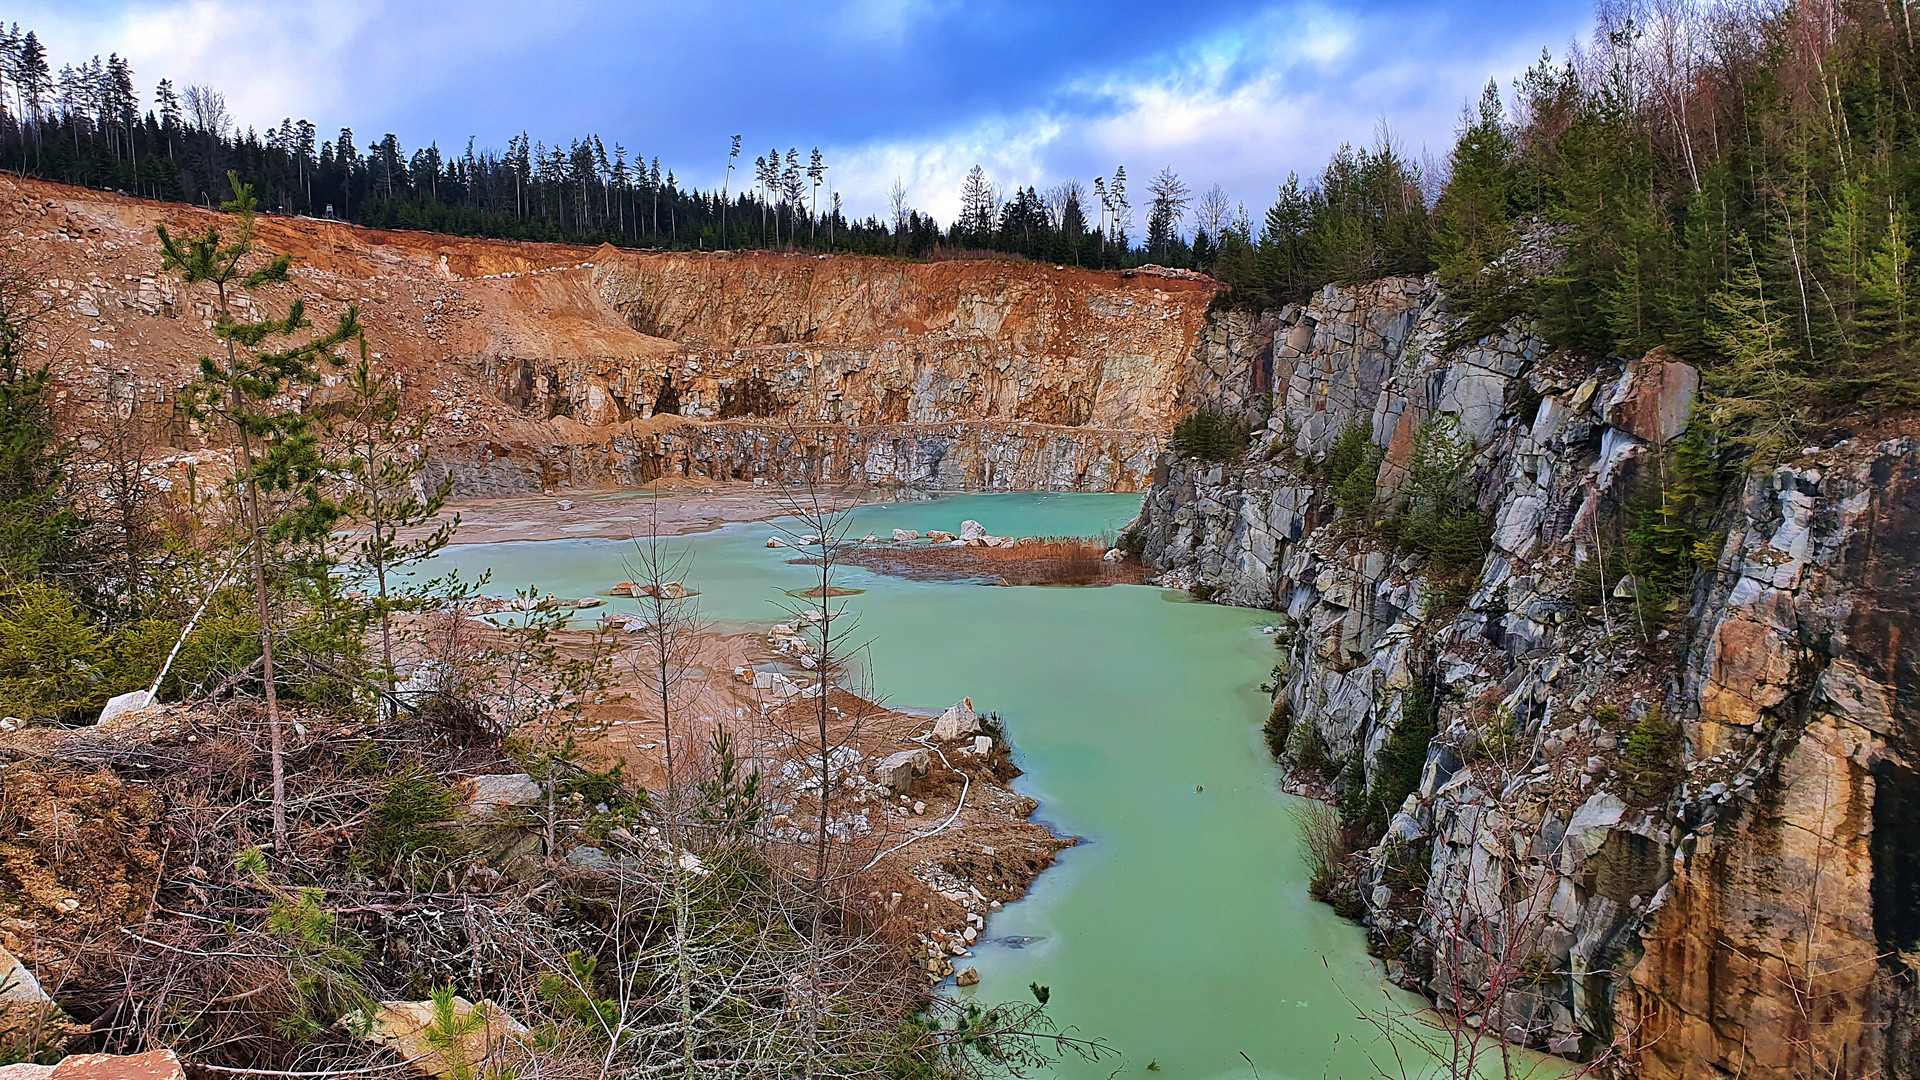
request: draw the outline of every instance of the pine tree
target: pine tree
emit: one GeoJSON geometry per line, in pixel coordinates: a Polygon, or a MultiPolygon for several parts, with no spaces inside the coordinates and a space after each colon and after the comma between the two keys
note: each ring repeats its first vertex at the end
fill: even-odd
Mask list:
{"type": "Polygon", "coordinates": [[[1745,236],[1736,237],[1736,250],[1741,254],[1724,289],[1711,296],[1712,320],[1709,333],[1723,360],[1704,371],[1707,408],[1713,421],[1764,464],[1791,447],[1807,422],[1812,386],[1802,371],[1791,341],[1792,328],[1783,317],[1783,305],[1771,297],[1745,236]]]}
{"type": "Polygon", "coordinates": [[[991,183],[987,179],[981,166],[975,164],[968,173],[961,188],[961,209],[958,227],[969,243],[982,243],[995,227],[996,209],[991,183]]]}
{"type": "Polygon", "coordinates": [[[424,437],[428,414],[405,417],[401,397],[393,379],[373,368],[364,334],[358,338],[359,358],[346,377],[355,409],[333,432],[347,455],[339,471],[349,491],[341,509],[344,515],[364,525],[366,533],[357,544],[355,562],[359,571],[373,579],[373,617],[379,627],[382,681],[388,710],[397,705],[393,615],[419,609],[435,585],[412,585],[396,580],[397,573],[432,556],[449,543],[460,519],[438,520],[452,486],[450,475],[423,495],[415,486],[430,461],[424,437]]]}
{"type": "Polygon", "coordinates": [[[1149,186],[1149,191],[1153,195],[1148,224],[1148,251],[1164,259],[1168,256],[1178,235],[1190,197],[1189,189],[1170,166],[1162,169],[1149,186]]]}
{"type": "Polygon", "coordinates": [[[307,418],[287,407],[275,412],[275,403],[292,384],[318,382],[320,364],[340,364],[336,350],[360,333],[357,308],[349,308],[329,331],[277,351],[269,343],[291,338],[310,326],[302,299],[293,299],[283,318],[241,322],[233,316],[233,299],[288,280],[291,257],[282,255],[262,263],[255,255],[256,201],[251,188],[229,172],[232,199],[221,204],[222,211],[237,216],[232,242],[224,244],[218,226],[178,243],[164,226],[157,226],[165,271],[178,273],[184,283],[211,285],[215,295],[214,334],[223,344],[223,361],[201,356],[199,378],[190,391],[194,416],[227,432],[236,453],[234,488],[247,526],[262,655],[262,677],[270,731],[275,845],[283,858],[291,851],[287,845],[283,736],[274,665],[275,624],[269,599],[269,549],[280,545],[310,542],[326,536],[340,511],[321,491],[325,463],[307,418]],[[290,507],[268,507],[268,494],[293,496],[290,507]]]}
{"type": "Polygon", "coordinates": [[[38,275],[16,255],[0,256],[0,567],[17,576],[55,570],[75,554],[75,545],[86,524],[67,495],[66,452],[55,435],[52,412],[52,378],[47,361],[33,357],[37,328],[55,307],[38,275]]]}

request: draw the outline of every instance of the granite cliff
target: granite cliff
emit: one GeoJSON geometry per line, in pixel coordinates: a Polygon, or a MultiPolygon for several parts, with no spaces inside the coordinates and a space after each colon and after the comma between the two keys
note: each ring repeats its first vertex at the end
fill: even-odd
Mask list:
{"type": "Polygon", "coordinates": [[[1362,920],[1391,974],[1470,1026],[1571,1056],[1631,1062],[1645,1077],[1905,1075],[1911,1068],[1912,951],[1920,926],[1920,880],[1909,859],[1916,818],[1915,625],[1920,446],[1899,423],[1840,431],[1776,464],[1723,479],[1707,528],[1688,538],[1697,571],[1660,607],[1625,569],[1652,506],[1679,490],[1675,469],[1694,405],[1696,372],[1657,353],[1626,363],[1554,354],[1519,321],[1478,342],[1448,342],[1457,322],[1432,280],[1390,279],[1359,288],[1326,287],[1306,305],[1212,322],[1195,356],[1186,405],[1248,420],[1257,433],[1246,454],[1221,462],[1163,454],[1130,539],[1169,583],[1279,613],[1272,736],[1295,781],[1365,821],[1368,798],[1392,797],[1337,874],[1328,899],[1362,920]],[[1393,536],[1423,451],[1437,441],[1451,448],[1461,490],[1484,527],[1485,557],[1458,571],[1393,536]],[[1362,498],[1328,470],[1361,441],[1362,498]]]}

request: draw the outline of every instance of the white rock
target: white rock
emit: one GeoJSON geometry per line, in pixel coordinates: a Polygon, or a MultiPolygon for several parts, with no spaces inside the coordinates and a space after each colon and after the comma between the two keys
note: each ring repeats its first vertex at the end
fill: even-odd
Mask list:
{"type": "Polygon", "coordinates": [[[944,711],[934,724],[932,733],[934,738],[943,741],[951,741],[976,734],[980,730],[978,718],[970,698],[966,698],[944,711]]]}
{"type": "Polygon", "coordinates": [[[568,499],[560,499],[556,501],[556,508],[561,511],[569,511],[573,509],[574,505],[573,501],[568,499]]]}
{"type": "Polygon", "coordinates": [[[897,542],[905,542],[918,539],[920,536],[919,532],[901,529],[895,529],[891,531],[893,540],[897,542]]]}
{"type": "Polygon", "coordinates": [[[969,519],[962,522],[960,527],[959,538],[963,540],[983,540],[987,535],[986,531],[980,522],[969,519]]]}
{"type": "Polygon", "coordinates": [[[99,717],[99,723],[105,723],[125,716],[143,713],[154,705],[147,690],[143,689],[120,694],[110,699],[104,707],[99,717]]]}
{"type": "Polygon", "coordinates": [[[993,741],[991,737],[984,735],[975,736],[972,749],[974,754],[983,756],[989,754],[993,747],[993,741]]]}
{"type": "Polygon", "coordinates": [[[913,779],[927,774],[931,763],[931,755],[927,749],[913,749],[896,752],[878,761],[874,768],[876,783],[894,793],[905,793],[911,786],[913,779]]]}
{"type": "Polygon", "coordinates": [[[50,1004],[52,1000],[25,965],[3,947],[0,947],[0,1012],[4,1012],[7,1007],[19,1005],[32,1008],[50,1004]]]}

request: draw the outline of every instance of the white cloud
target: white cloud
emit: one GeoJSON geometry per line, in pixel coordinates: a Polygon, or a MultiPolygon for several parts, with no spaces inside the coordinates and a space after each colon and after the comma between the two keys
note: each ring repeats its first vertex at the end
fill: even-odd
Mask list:
{"type": "Polygon", "coordinates": [[[1449,38],[1458,28],[1405,15],[1367,19],[1312,6],[1273,11],[1247,25],[1151,59],[1119,74],[1065,83],[1046,104],[1018,114],[974,119],[923,137],[836,148],[837,184],[853,213],[881,213],[893,177],[906,181],[913,204],[948,222],[957,211],[960,181],[976,161],[1001,189],[1109,174],[1115,165],[1127,165],[1138,220],[1147,179],[1165,165],[1174,167],[1196,192],[1217,181],[1257,217],[1289,170],[1311,176],[1341,142],[1366,143],[1383,118],[1407,151],[1445,155],[1460,106],[1494,75],[1504,81],[1536,57],[1541,43],[1528,30],[1489,51],[1460,52],[1449,38]]]}
{"type": "Polygon", "coordinates": [[[193,84],[204,84],[224,93],[230,112],[240,125],[264,128],[286,117],[341,115],[349,101],[352,82],[360,74],[351,59],[361,34],[381,17],[380,0],[332,0],[280,5],[269,18],[249,0],[164,0],[131,5],[114,17],[85,16],[64,5],[28,6],[20,13],[22,24],[38,29],[56,62],[75,62],[96,54],[118,53],[131,62],[143,100],[150,99],[153,82],[170,77],[177,90],[193,84]]]}

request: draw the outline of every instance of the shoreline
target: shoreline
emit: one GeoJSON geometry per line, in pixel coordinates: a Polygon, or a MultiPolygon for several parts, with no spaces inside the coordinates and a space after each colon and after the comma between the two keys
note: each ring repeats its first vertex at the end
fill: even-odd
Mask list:
{"type": "MultiPolygon", "coordinates": [[[[935,987],[963,975],[974,944],[987,941],[987,920],[1002,907],[1024,897],[1061,851],[1081,842],[1035,819],[1040,803],[1012,788],[1020,770],[991,712],[946,727],[956,738],[933,738],[942,712],[973,715],[972,701],[891,709],[835,688],[831,696],[840,717],[859,717],[852,727],[834,732],[836,743],[854,752],[853,761],[834,767],[833,822],[847,827],[840,858],[861,868],[863,894],[854,903],[897,941],[913,943],[909,957],[935,987]]],[[[614,490],[464,501],[446,507],[463,515],[453,545],[468,548],[495,544],[626,538],[652,527],[662,536],[681,536],[781,516],[788,510],[775,491],[746,483],[683,488],[614,490]],[[556,511],[579,521],[554,520],[556,511]]],[[[784,734],[803,725],[783,721],[783,712],[810,713],[812,700],[795,691],[818,675],[793,660],[797,639],[782,623],[766,619],[701,632],[691,699],[678,709],[694,722],[676,721],[675,740],[703,745],[712,728],[737,725],[749,735],[764,775],[773,780],[808,768],[805,747],[784,734]]],[[[662,725],[656,711],[631,702],[604,711],[605,730],[587,749],[621,760],[648,784],[663,779],[662,725]]],[[[779,807],[769,806],[774,846],[798,848],[812,842],[809,819],[817,820],[817,802],[804,793],[781,790],[779,807]]],[[[939,495],[839,488],[824,493],[839,509],[939,495]]]]}

